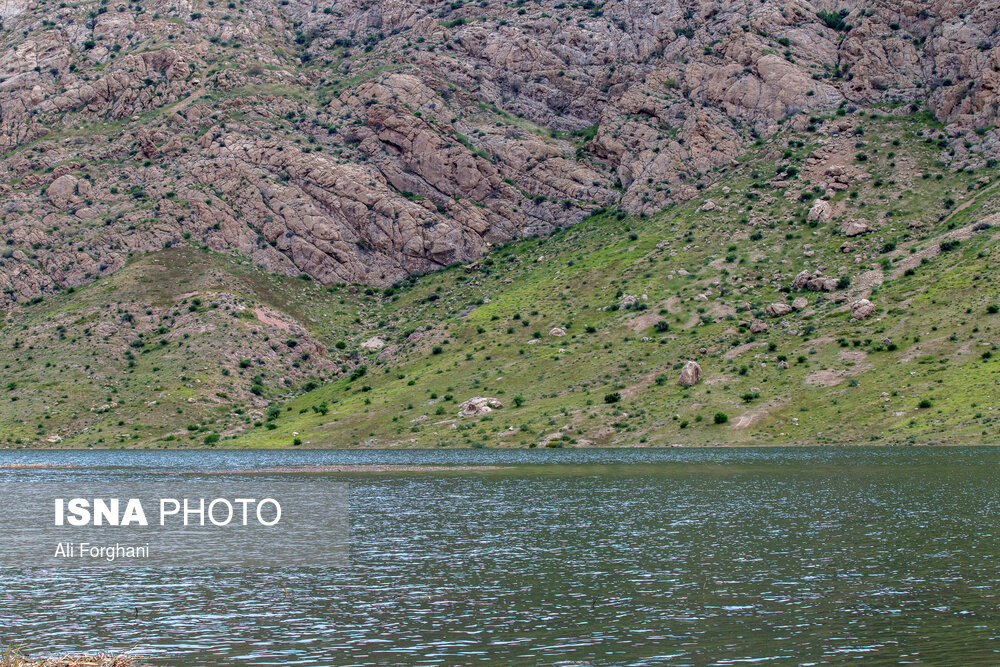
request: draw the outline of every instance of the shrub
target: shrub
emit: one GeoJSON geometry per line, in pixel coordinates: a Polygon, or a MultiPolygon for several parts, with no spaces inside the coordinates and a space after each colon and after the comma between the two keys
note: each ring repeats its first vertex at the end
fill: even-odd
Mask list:
{"type": "Polygon", "coordinates": [[[714,416],[714,424],[726,424],[729,420],[728,415],[722,412],[717,412],[714,416]]]}
{"type": "Polygon", "coordinates": [[[618,403],[621,399],[621,394],[618,392],[614,392],[605,395],[604,400],[605,404],[613,404],[618,403]]]}
{"type": "Polygon", "coordinates": [[[849,30],[850,26],[845,20],[847,13],[845,9],[843,13],[831,11],[820,11],[816,13],[817,17],[828,27],[836,31],[840,32],[849,30]]]}
{"type": "Polygon", "coordinates": [[[206,435],[204,439],[204,444],[213,444],[217,443],[220,439],[220,435],[217,433],[211,433],[206,435]]]}
{"type": "Polygon", "coordinates": [[[931,408],[933,404],[932,403],[929,399],[923,399],[918,403],[918,408],[922,409],[926,409],[931,408]]]}

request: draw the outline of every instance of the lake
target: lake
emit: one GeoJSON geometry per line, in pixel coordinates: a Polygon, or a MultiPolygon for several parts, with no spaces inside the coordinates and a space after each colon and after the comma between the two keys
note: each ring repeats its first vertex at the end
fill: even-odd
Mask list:
{"type": "Polygon", "coordinates": [[[163,665],[463,665],[858,664],[998,664],[1000,616],[1000,449],[982,448],[707,449],[344,451],[0,451],[0,464],[49,463],[81,466],[62,470],[0,470],[0,482],[70,480],[115,483],[176,480],[176,472],[325,464],[493,465],[499,470],[329,474],[350,484],[351,553],[349,566],[297,571],[290,553],[288,570],[252,572],[192,568],[170,571],[145,569],[0,570],[0,642],[20,644],[30,654],[129,649],[163,665]]]}

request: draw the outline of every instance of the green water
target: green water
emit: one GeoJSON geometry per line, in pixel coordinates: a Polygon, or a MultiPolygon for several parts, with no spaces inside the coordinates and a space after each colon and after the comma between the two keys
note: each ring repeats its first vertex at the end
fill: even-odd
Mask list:
{"type": "Polygon", "coordinates": [[[73,470],[0,471],[0,481],[35,480],[162,480],[178,470],[221,470],[280,465],[366,463],[507,466],[494,471],[318,475],[351,483],[351,566],[317,571],[290,570],[251,573],[192,568],[172,572],[136,570],[52,572],[33,569],[0,571],[0,638],[40,653],[134,648],[160,664],[443,665],[486,664],[560,665],[897,664],[1000,665],[1000,503],[1000,450],[981,448],[937,449],[785,449],[354,452],[130,452],[0,453],[0,463],[47,461],[84,466],[73,470]]]}

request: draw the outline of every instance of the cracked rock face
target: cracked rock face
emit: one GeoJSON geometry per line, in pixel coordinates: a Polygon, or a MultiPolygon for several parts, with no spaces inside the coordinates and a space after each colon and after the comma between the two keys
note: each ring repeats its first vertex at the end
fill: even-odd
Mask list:
{"type": "MultiPolygon", "coordinates": [[[[979,166],[998,153],[997,117],[1000,82],[1000,7],[981,0],[930,0],[895,6],[862,0],[841,15],[828,3],[721,1],[715,4],[609,0],[598,8],[547,0],[521,7],[491,0],[465,5],[437,2],[335,0],[322,7],[300,1],[251,0],[194,8],[158,0],[139,5],[117,2],[91,16],[89,6],[0,0],[0,219],[4,249],[0,272],[7,303],[87,282],[122,267],[129,256],[187,242],[244,256],[271,271],[323,281],[384,285],[483,255],[491,246],[575,223],[600,206],[648,214],[673,201],[688,199],[759,137],[806,125],[841,106],[924,104],[944,124],[948,145],[941,158],[952,167],[979,166]]],[[[832,191],[845,187],[844,167],[830,165],[826,185],[832,191]]],[[[819,201],[809,217],[825,222],[832,212],[819,201]]],[[[818,132],[838,131],[837,120],[819,122],[818,132]]]]}

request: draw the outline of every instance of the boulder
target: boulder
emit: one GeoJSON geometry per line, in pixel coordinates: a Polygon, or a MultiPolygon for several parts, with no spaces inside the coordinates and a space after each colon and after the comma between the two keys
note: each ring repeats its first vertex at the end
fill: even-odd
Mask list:
{"type": "Polygon", "coordinates": [[[791,305],[794,310],[799,311],[805,309],[808,305],[808,301],[805,297],[797,297],[793,300],[791,305]]]}
{"type": "Polygon", "coordinates": [[[875,306],[867,299],[861,299],[851,303],[851,312],[852,320],[861,320],[866,319],[875,314],[875,306]]]}
{"type": "Polygon", "coordinates": [[[485,415],[491,412],[495,409],[499,409],[503,408],[503,404],[497,399],[492,397],[473,397],[460,404],[458,415],[464,417],[485,415]]]}
{"type": "Polygon", "coordinates": [[[828,202],[817,198],[809,212],[807,218],[808,221],[813,221],[826,222],[830,220],[832,216],[832,208],[828,202]]]}
{"type": "Polygon", "coordinates": [[[685,364],[681,371],[679,379],[677,384],[684,387],[689,387],[698,383],[702,377],[702,370],[699,364],[692,360],[688,360],[685,364]]]}
{"type": "Polygon", "coordinates": [[[756,319],[751,322],[750,327],[750,332],[754,334],[762,333],[768,330],[768,324],[762,320],[756,319]]]}
{"type": "Polygon", "coordinates": [[[769,305],[765,308],[765,312],[768,316],[775,317],[780,317],[786,315],[792,311],[792,307],[784,303],[777,302],[769,305]]]}
{"type": "Polygon", "coordinates": [[[840,228],[841,234],[848,237],[855,237],[872,231],[872,229],[868,222],[864,220],[853,219],[844,222],[840,228]]]}
{"type": "Polygon", "coordinates": [[[549,331],[549,335],[555,337],[562,337],[566,335],[566,331],[559,327],[554,327],[549,331]]]}
{"type": "Polygon", "coordinates": [[[66,209],[77,198],[76,194],[78,179],[68,173],[55,179],[49,186],[47,190],[47,194],[52,204],[59,209],[66,209]]]}
{"type": "Polygon", "coordinates": [[[791,285],[792,289],[797,290],[805,289],[807,283],[813,276],[808,270],[804,270],[795,276],[791,285]]]}
{"type": "Polygon", "coordinates": [[[827,291],[836,291],[838,281],[833,278],[823,277],[819,271],[812,273],[805,270],[796,275],[790,287],[794,290],[827,291]]]}
{"type": "Polygon", "coordinates": [[[806,283],[806,289],[813,291],[822,291],[831,292],[837,290],[838,281],[833,278],[819,276],[815,276],[806,283]]]}

